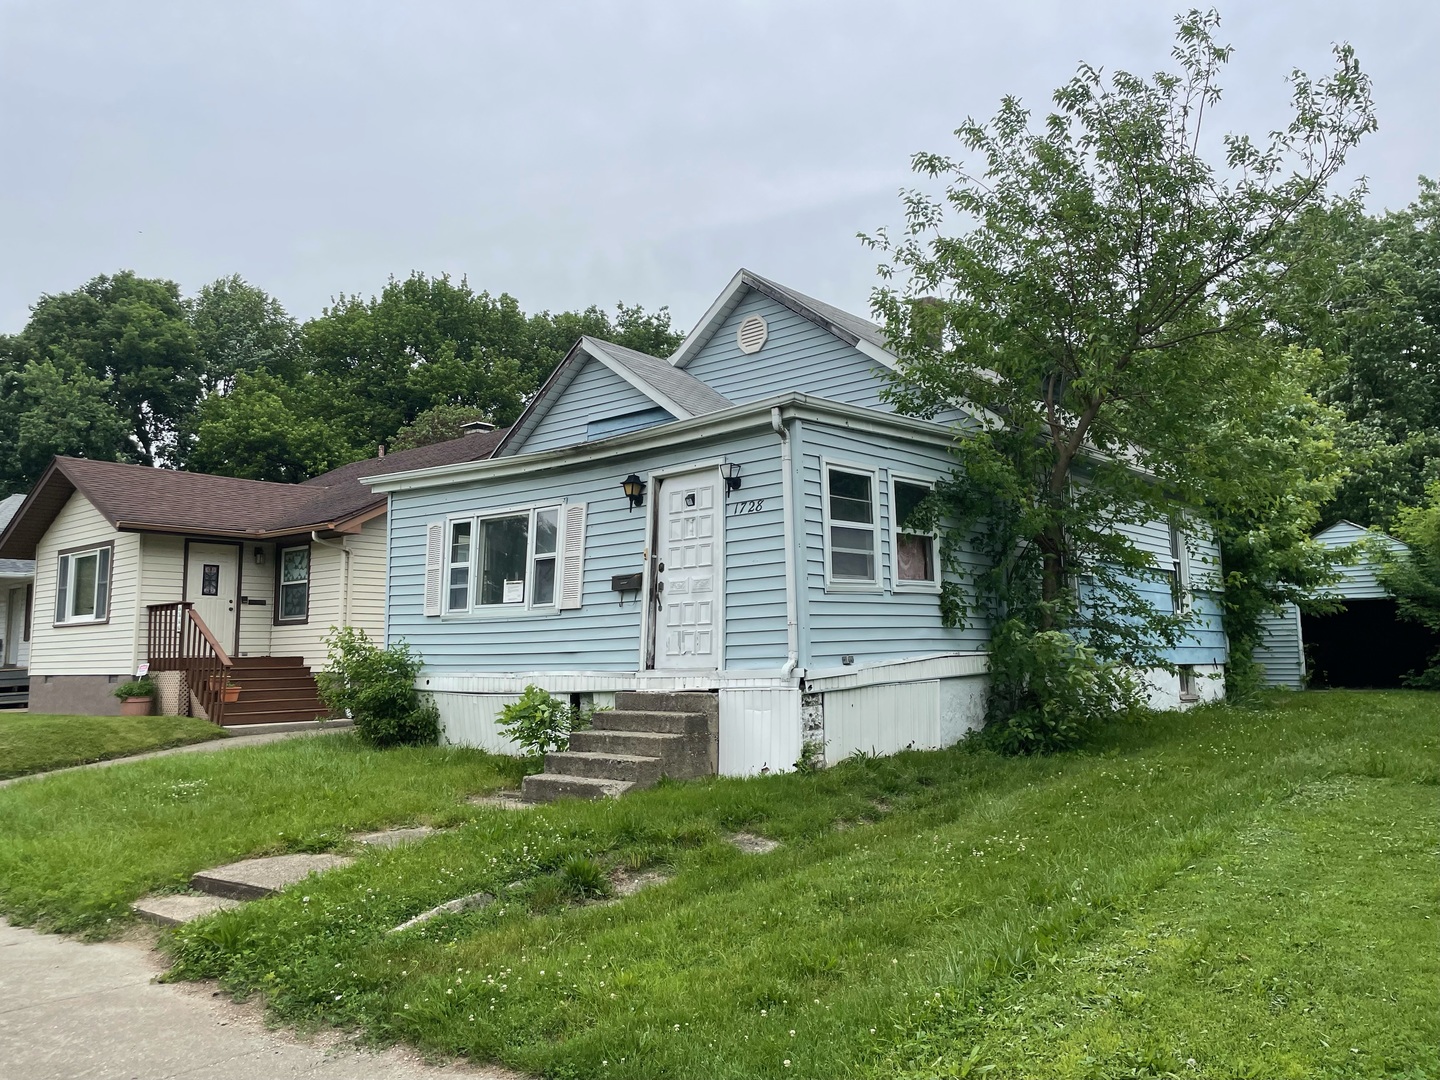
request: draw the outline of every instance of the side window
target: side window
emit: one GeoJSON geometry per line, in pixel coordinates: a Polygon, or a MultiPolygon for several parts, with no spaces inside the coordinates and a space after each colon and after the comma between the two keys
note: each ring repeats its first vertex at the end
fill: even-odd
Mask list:
{"type": "Polygon", "coordinates": [[[1170,526],[1171,568],[1169,575],[1175,614],[1188,613],[1193,605],[1190,590],[1190,572],[1188,552],[1181,520],[1172,518],[1170,526]]]}
{"type": "Polygon", "coordinates": [[[529,513],[486,519],[479,521],[478,561],[479,567],[478,606],[485,607],[498,605],[523,604],[527,601],[526,589],[529,513]]]}
{"type": "Polygon", "coordinates": [[[64,624],[104,622],[108,620],[108,608],[112,549],[110,545],[97,548],[65,553],[58,556],[56,586],[56,624],[64,624]]]}
{"type": "Polygon", "coordinates": [[[534,547],[531,598],[531,606],[549,606],[555,604],[556,573],[558,546],[558,508],[549,508],[535,511],[534,547]]]}
{"type": "Polygon", "coordinates": [[[933,485],[920,481],[895,478],[892,473],[892,505],[894,536],[894,583],[896,588],[915,587],[936,587],[939,583],[937,539],[931,531],[917,529],[910,519],[918,507],[932,493],[933,485]]]}
{"type": "Polygon", "coordinates": [[[447,611],[467,611],[470,606],[470,588],[473,523],[467,520],[451,523],[448,545],[447,566],[447,611]]]}
{"type": "Polygon", "coordinates": [[[281,548],[279,559],[279,595],[277,605],[277,622],[300,622],[308,619],[310,548],[306,545],[302,546],[281,548]]]}
{"type": "Polygon", "coordinates": [[[876,473],[826,465],[825,508],[825,527],[828,579],[829,583],[842,586],[878,586],[878,544],[875,507],[876,473]]]}

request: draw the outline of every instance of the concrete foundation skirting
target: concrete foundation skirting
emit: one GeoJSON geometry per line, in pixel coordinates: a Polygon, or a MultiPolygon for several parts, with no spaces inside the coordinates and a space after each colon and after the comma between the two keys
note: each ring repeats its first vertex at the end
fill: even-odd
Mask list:
{"type": "Polygon", "coordinates": [[[29,708],[32,713],[72,715],[119,715],[121,702],[112,695],[119,684],[134,677],[127,674],[113,675],[40,675],[31,670],[29,708]]]}

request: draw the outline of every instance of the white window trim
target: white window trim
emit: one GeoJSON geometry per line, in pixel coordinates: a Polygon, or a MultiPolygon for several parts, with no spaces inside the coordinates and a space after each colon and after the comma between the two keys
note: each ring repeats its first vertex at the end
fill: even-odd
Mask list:
{"type": "Polygon", "coordinates": [[[56,588],[57,594],[63,586],[66,606],[65,616],[54,621],[55,626],[78,626],[109,623],[110,619],[111,596],[114,572],[114,548],[112,544],[102,543],[93,547],[66,551],[57,555],[56,562],[57,569],[56,588]],[[93,556],[96,560],[96,581],[91,614],[78,615],[72,614],[76,597],[74,583],[76,560],[93,556]],[[99,572],[100,554],[103,550],[110,552],[103,580],[99,572]],[[102,594],[105,602],[104,613],[99,613],[102,594]],[[62,582],[59,577],[63,574],[66,579],[62,582]],[[104,583],[103,595],[101,589],[102,579],[104,583]]]}
{"type": "Polygon", "coordinates": [[[561,572],[565,541],[565,501],[552,502],[548,501],[460,515],[453,515],[445,519],[445,543],[442,573],[443,600],[441,618],[445,620],[464,620],[507,619],[556,616],[560,613],[561,572]],[[480,526],[485,521],[519,516],[528,513],[527,536],[525,601],[520,604],[501,604],[481,605],[475,602],[477,584],[479,580],[480,526]],[[547,510],[557,511],[557,527],[555,561],[556,575],[552,600],[545,604],[534,604],[533,599],[536,530],[535,525],[536,515],[547,510]],[[469,607],[461,609],[449,607],[450,540],[453,524],[471,522],[470,573],[468,592],[469,607]]]}
{"type": "Polygon", "coordinates": [[[900,482],[926,488],[933,493],[937,481],[912,475],[891,471],[888,477],[891,566],[891,591],[905,593],[939,594],[944,573],[940,565],[940,557],[938,533],[933,531],[905,534],[928,536],[932,542],[932,561],[935,577],[934,581],[919,581],[903,580],[899,578],[899,538],[901,534],[896,489],[896,483],[900,482]]]}
{"type": "Polygon", "coordinates": [[[878,468],[821,457],[820,493],[821,497],[825,585],[826,592],[845,593],[883,593],[883,557],[881,515],[881,488],[878,468]],[[872,520],[868,527],[873,531],[875,547],[874,554],[874,578],[870,581],[855,579],[835,579],[832,575],[832,559],[831,536],[832,525],[849,528],[868,528],[864,523],[837,521],[831,518],[828,476],[831,470],[866,476],[871,480],[872,520]]]}
{"type": "Polygon", "coordinates": [[[313,551],[309,543],[278,545],[275,552],[276,568],[275,624],[280,625],[304,623],[308,622],[312,597],[311,593],[313,577],[313,551]],[[304,580],[306,601],[304,614],[284,616],[284,592],[287,585],[293,587],[301,582],[284,582],[284,553],[293,550],[307,550],[306,576],[304,580]]]}

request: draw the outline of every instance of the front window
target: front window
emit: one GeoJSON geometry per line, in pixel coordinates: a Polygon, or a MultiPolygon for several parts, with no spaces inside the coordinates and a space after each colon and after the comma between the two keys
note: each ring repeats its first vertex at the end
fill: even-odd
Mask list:
{"type": "Polygon", "coordinates": [[[56,623],[104,622],[108,617],[109,584],[112,548],[108,545],[98,548],[66,553],[59,556],[57,571],[56,623]]]}
{"type": "Polygon", "coordinates": [[[280,621],[302,621],[308,618],[309,577],[310,569],[310,550],[308,546],[281,548],[279,563],[280,582],[279,589],[278,617],[280,621]]]}
{"type": "Polygon", "coordinates": [[[930,496],[932,489],[930,485],[919,482],[893,479],[893,509],[895,520],[895,576],[897,585],[934,585],[938,583],[936,540],[932,534],[915,529],[910,519],[924,500],[930,496]]]}
{"type": "Polygon", "coordinates": [[[826,504],[829,579],[835,585],[873,585],[878,583],[875,505],[875,474],[827,467],[826,504]]]}
{"type": "Polygon", "coordinates": [[[555,606],[559,536],[559,507],[545,507],[505,513],[498,516],[453,520],[449,527],[447,612],[454,612],[549,608],[555,606]]]}

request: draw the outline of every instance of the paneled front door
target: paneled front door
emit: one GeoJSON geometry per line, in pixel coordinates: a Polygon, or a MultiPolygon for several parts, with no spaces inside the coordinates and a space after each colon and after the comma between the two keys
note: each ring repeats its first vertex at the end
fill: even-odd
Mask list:
{"type": "Polygon", "coordinates": [[[712,468],[662,478],[659,482],[655,573],[657,593],[654,665],[659,670],[718,670],[723,644],[722,612],[723,514],[718,471],[712,468]]]}
{"type": "Polygon", "coordinates": [[[233,656],[235,652],[236,612],[239,582],[239,549],[236,545],[192,542],[188,546],[185,599],[194,605],[194,609],[226,652],[233,656]]]}

